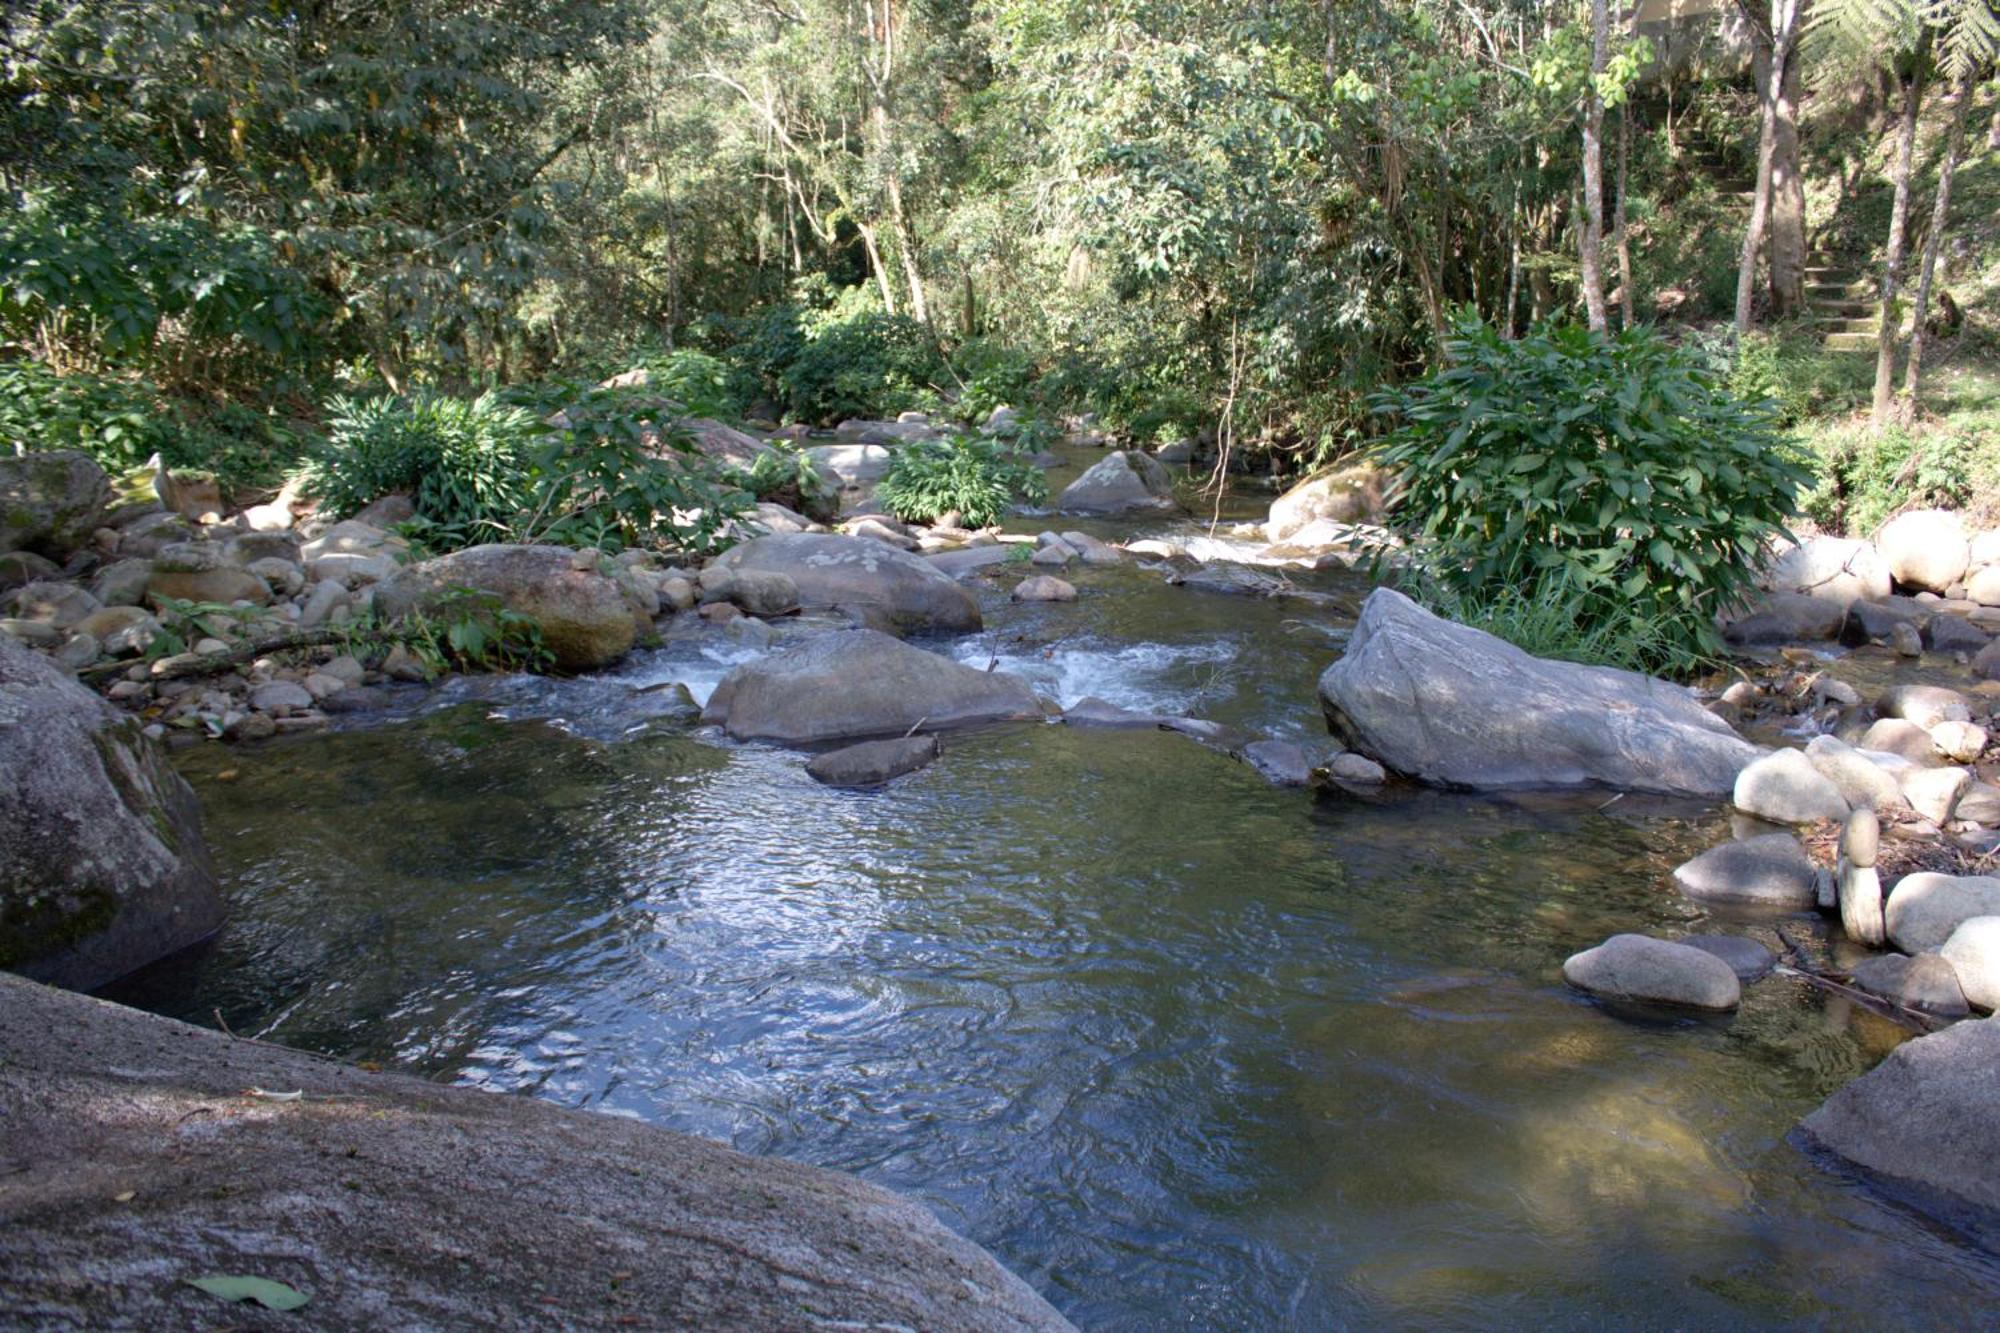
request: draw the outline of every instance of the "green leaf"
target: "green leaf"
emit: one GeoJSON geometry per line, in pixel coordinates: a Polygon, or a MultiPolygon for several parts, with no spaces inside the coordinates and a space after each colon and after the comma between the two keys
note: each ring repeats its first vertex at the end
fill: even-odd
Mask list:
{"type": "Polygon", "coordinates": [[[268,1309],[281,1312],[295,1310],[307,1304],[310,1299],[308,1295],[282,1282],[249,1275],[210,1275],[186,1280],[187,1284],[225,1300],[233,1302],[251,1301],[268,1309]]]}

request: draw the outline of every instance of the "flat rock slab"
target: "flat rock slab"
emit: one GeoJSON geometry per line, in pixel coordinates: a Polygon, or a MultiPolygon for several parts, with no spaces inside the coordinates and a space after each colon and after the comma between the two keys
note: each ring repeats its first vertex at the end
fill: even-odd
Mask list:
{"type": "Polygon", "coordinates": [[[935,736],[916,736],[865,742],[816,756],[807,766],[808,775],[825,785],[841,787],[861,787],[878,786],[927,766],[939,755],[940,749],[935,736]]]}
{"type": "Polygon", "coordinates": [[[23,1326],[97,1328],[225,1327],[527,1329],[607,1327],[620,1322],[710,1328],[941,1328],[1020,1331],[1070,1328],[1036,1293],[919,1206],[850,1177],[776,1159],[760,1159],[618,1117],[575,1112],[533,1099],[371,1072],[270,1045],[244,1041],[0,974],[0,1223],[0,1304],[23,1326]],[[244,1273],[288,1283],[311,1299],[284,1323],[186,1286],[187,1278],[244,1273]],[[289,1101],[245,1095],[252,1087],[302,1096],[289,1101]]]}
{"type": "Polygon", "coordinates": [[[1638,673],[1539,659],[1493,636],[1437,617],[1393,589],[1377,588],[1368,598],[1344,656],[1321,675],[1319,696],[1330,727],[1348,746],[1403,774],[1439,785],[1484,789],[1603,786],[1635,791],[1712,796],[1730,792],[1738,772],[1763,752],[1701,706],[1688,690],[1638,673]]]}
{"type": "Polygon", "coordinates": [[[1784,911],[1811,909],[1816,899],[1813,863],[1798,839],[1790,834],[1776,833],[1724,843],[1697,856],[1674,870],[1674,880],[1684,893],[1697,901],[1755,906],[1784,911]]]}
{"type": "Polygon", "coordinates": [[[718,559],[715,567],[732,571],[770,571],[790,576],[802,607],[808,611],[831,610],[849,614],[870,628],[898,634],[955,634],[979,630],[982,623],[977,601],[947,573],[925,558],[867,538],[833,534],[791,533],[758,538],[734,547],[718,559]]]}
{"type": "Polygon", "coordinates": [[[997,721],[1041,718],[1040,704],[1026,681],[1007,673],[982,671],[869,629],[853,629],[820,633],[786,650],[736,668],[721,680],[703,713],[704,721],[721,725],[734,738],[800,746],[933,732],[997,721]]]}
{"type": "Polygon", "coordinates": [[[1969,1209],[1989,1226],[2000,1219],[2000,1116],[1993,1113],[2000,1104],[2000,1019],[1963,1021],[1941,1032],[1903,1043],[1872,1071],[1839,1090],[1801,1123],[1805,1134],[1812,1142],[1883,1179],[1908,1201],[1951,1220],[1969,1209]]]}

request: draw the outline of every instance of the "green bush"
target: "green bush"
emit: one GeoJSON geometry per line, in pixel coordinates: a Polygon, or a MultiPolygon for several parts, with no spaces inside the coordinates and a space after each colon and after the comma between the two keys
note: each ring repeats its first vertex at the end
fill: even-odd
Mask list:
{"type": "Polygon", "coordinates": [[[1634,617],[1658,627],[1658,643],[1645,654],[1653,669],[1682,669],[1721,648],[1714,618],[1749,592],[1763,542],[1783,530],[1809,477],[1782,446],[1765,407],[1740,402],[1691,351],[1675,348],[1644,327],[1604,338],[1577,327],[1541,327],[1513,342],[1471,319],[1461,319],[1448,342],[1449,366],[1406,388],[1379,395],[1376,406],[1399,423],[1377,448],[1378,460],[1395,474],[1391,519],[1413,536],[1429,581],[1466,598],[1489,600],[1510,589],[1530,596],[1557,577],[1572,595],[1593,598],[1597,614],[1634,617]]]}
{"type": "Polygon", "coordinates": [[[1039,469],[1014,457],[1000,444],[965,437],[913,443],[894,450],[888,471],[877,487],[876,498],[894,514],[905,521],[928,522],[956,510],[969,527],[983,527],[997,521],[1017,499],[1036,504],[1047,497],[1046,478],[1039,469]]]}
{"type": "Polygon", "coordinates": [[[1870,535],[1892,515],[1906,508],[1922,506],[1960,506],[1971,499],[1976,488],[1974,468],[1985,441],[1948,429],[1915,431],[1899,426],[1880,430],[1858,425],[1829,431],[1810,442],[1819,459],[1819,483],[1805,498],[1804,511],[1826,531],[1870,535]]]}
{"type": "Polygon", "coordinates": [[[81,372],[58,374],[35,360],[0,361],[0,449],[75,449],[87,453],[115,477],[130,473],[157,452],[176,473],[205,473],[216,477],[226,490],[275,483],[302,452],[298,431],[275,413],[229,402],[209,405],[171,399],[146,380],[135,376],[81,372]]]}
{"type": "Polygon", "coordinates": [[[151,385],[134,379],[82,373],[59,375],[36,361],[0,361],[0,447],[36,450],[73,449],[87,453],[114,475],[133,469],[154,452],[168,452],[175,441],[167,408],[151,385]]]}
{"type": "Polygon", "coordinates": [[[528,505],[531,446],[544,428],[533,413],[488,394],[472,400],[422,393],[411,397],[337,398],[329,406],[327,446],[305,469],[305,488],[330,513],[344,518],[391,491],[409,494],[416,512],[433,526],[447,546],[501,540],[528,505]]]}
{"type": "Polygon", "coordinates": [[[677,348],[670,351],[644,352],[637,359],[635,364],[649,372],[651,390],[681,403],[689,416],[734,420],[740,419],[745,407],[737,379],[729,363],[708,353],[690,348],[677,348]]]}
{"type": "Polygon", "coordinates": [[[853,315],[809,323],[806,338],[791,361],[777,372],[776,385],[789,413],[798,420],[829,422],[852,417],[889,417],[927,403],[935,396],[934,384],[943,377],[943,363],[927,331],[913,319],[867,310],[853,315]]]}

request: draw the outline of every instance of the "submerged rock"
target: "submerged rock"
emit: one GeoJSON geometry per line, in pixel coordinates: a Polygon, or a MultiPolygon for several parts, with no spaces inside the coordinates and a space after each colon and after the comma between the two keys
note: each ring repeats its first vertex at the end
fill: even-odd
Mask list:
{"type": "Polygon", "coordinates": [[[158,746],[141,734],[141,721],[121,714],[47,660],[0,635],[0,822],[0,966],[56,985],[92,989],[202,939],[221,926],[223,913],[193,791],[168,765],[158,746]]]}
{"type": "Polygon", "coordinates": [[[1312,765],[1303,748],[1294,742],[1278,739],[1267,739],[1253,742],[1243,748],[1243,758],[1267,781],[1280,786],[1305,786],[1311,781],[1312,765]]]}
{"type": "Polygon", "coordinates": [[[1970,1011],[1955,968],[1936,952],[1926,952],[1914,955],[1886,954],[1863,959],[1853,967],[1852,980],[1857,987],[1880,998],[1942,1018],[1957,1019],[1967,1016],[1970,1011]]]}
{"type": "Polygon", "coordinates": [[[927,766],[940,754],[940,746],[935,736],[924,735],[865,742],[816,756],[807,765],[807,773],[817,781],[830,786],[847,787],[876,786],[927,766]]]}
{"type": "Polygon", "coordinates": [[[1093,696],[1082,699],[1064,711],[1061,719],[1064,725],[1108,729],[1146,729],[1157,728],[1165,724],[1166,720],[1162,715],[1130,710],[1093,696]]]}
{"type": "Polygon", "coordinates": [[[924,558],[867,538],[830,534],[794,533],[762,537],[738,545],[720,557],[712,568],[734,572],[773,572],[789,576],[803,609],[843,611],[871,628],[898,634],[953,634],[977,631],[982,623],[977,601],[949,575],[924,558]]]}
{"type": "Polygon", "coordinates": [[[36,1311],[33,1323],[69,1327],[471,1328],[517,1330],[642,1324],[713,1328],[945,1328],[1014,1333],[1071,1327],[1024,1283],[916,1204],[848,1176],[782,1160],[752,1158],[706,1141],[612,1116],[580,1113],[544,1101],[361,1069],[0,976],[0,1118],[6,1125],[8,1243],[0,1249],[0,1290],[9,1309],[36,1311]],[[226,1305],[178,1279],[207,1273],[248,1273],[289,1284],[311,1298],[300,1314],[271,1316],[226,1305]],[[296,1100],[246,1095],[246,1088],[291,1094],[296,1100]]]}
{"type": "Polygon", "coordinates": [[[1800,1125],[1810,1141],[1895,1185],[1906,1200],[1942,1216],[1969,1207],[1991,1214],[2000,1211],[2000,1117],[1993,1113],[2000,1100],[2000,1019],[1961,1022],[1941,1032],[1902,1043],[1871,1072],[1838,1090],[1800,1125]]]}
{"type": "Polygon", "coordinates": [[[1368,597],[1345,654],[1320,677],[1319,696],[1331,730],[1350,746],[1383,762],[1390,769],[1434,784],[1478,788],[1602,786],[1674,794],[1720,795],[1730,791],[1738,772],[1762,752],[1705,709],[1687,689],[1631,672],[1540,659],[1484,632],[1443,620],[1394,590],[1379,587],[1368,597]]]}
{"type": "Polygon", "coordinates": [[[1635,934],[1618,934],[1598,946],[1569,957],[1562,968],[1565,979],[1576,988],[1610,999],[1664,1004],[1718,1011],[1734,1009],[1740,1001],[1741,987],[1737,973],[1728,962],[1703,949],[1635,934]]]}
{"type": "Polygon", "coordinates": [[[1758,980],[1772,971],[1777,961],[1772,951],[1758,941],[1737,935],[1699,934],[1686,937],[1680,943],[1713,955],[1729,965],[1742,983],[1758,980]]]}
{"type": "Polygon", "coordinates": [[[981,671],[872,630],[857,629],[825,632],[771,656],[735,668],[719,683],[704,712],[705,722],[722,725],[733,738],[799,745],[907,734],[916,729],[933,732],[990,722],[1041,717],[1039,705],[1028,683],[1008,673],[981,671]]]}

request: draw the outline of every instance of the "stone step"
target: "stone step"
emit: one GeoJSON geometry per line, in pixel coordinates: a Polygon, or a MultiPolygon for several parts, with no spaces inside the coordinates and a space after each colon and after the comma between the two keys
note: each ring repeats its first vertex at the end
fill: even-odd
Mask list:
{"type": "Polygon", "coordinates": [[[1825,350],[1854,352],[1873,351],[1877,346],[1877,335],[1872,332],[1865,333],[1840,332],[1827,334],[1823,340],[1825,350]]]}

